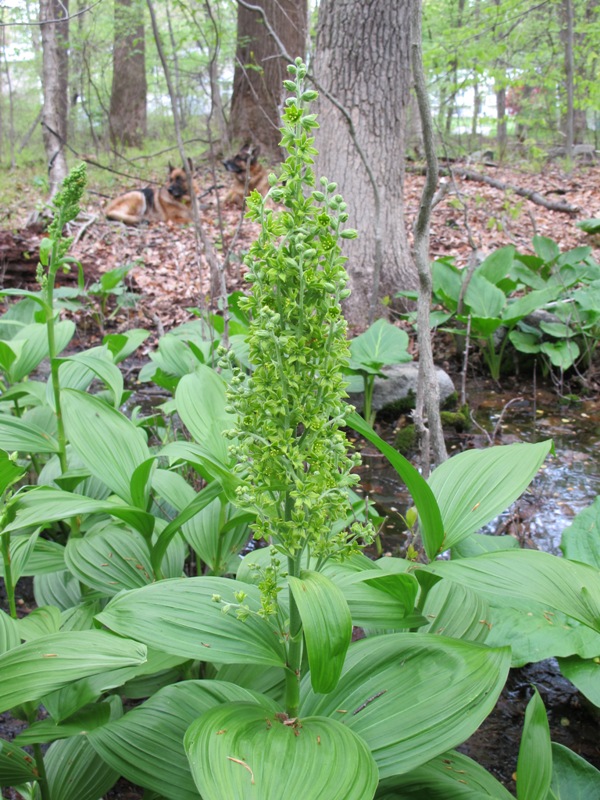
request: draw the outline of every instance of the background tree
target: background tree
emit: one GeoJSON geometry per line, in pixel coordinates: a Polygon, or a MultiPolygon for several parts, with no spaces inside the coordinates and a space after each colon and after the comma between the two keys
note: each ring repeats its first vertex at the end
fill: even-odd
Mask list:
{"type": "Polygon", "coordinates": [[[146,134],[146,99],[147,91],[145,53],[144,5],[138,0],[114,0],[114,26],[113,69],[109,119],[110,140],[113,146],[129,146],[140,147],[146,134]]]}
{"type": "Polygon", "coordinates": [[[318,173],[337,183],[347,203],[351,221],[360,229],[360,237],[344,243],[352,293],[344,310],[351,326],[364,327],[366,319],[384,315],[383,299],[392,297],[397,290],[417,287],[416,271],[410,256],[405,229],[403,191],[405,164],[405,119],[410,87],[410,0],[399,0],[395,3],[382,3],[372,0],[325,0],[320,7],[314,73],[322,93],[321,98],[318,173]]]}
{"type": "Polygon", "coordinates": [[[69,39],[68,0],[40,0],[40,24],[43,56],[42,73],[43,93],[44,97],[42,119],[43,137],[48,167],[49,188],[51,197],[55,194],[60,183],[66,177],[67,171],[65,148],[67,137],[68,94],[68,43],[69,39]]]}
{"type": "Polygon", "coordinates": [[[282,81],[287,77],[286,62],[282,56],[282,49],[292,58],[305,56],[307,31],[307,0],[259,0],[255,3],[238,0],[237,35],[237,44],[229,129],[229,138],[240,142],[249,141],[259,145],[272,155],[279,155],[280,106],[283,94],[282,81]]]}

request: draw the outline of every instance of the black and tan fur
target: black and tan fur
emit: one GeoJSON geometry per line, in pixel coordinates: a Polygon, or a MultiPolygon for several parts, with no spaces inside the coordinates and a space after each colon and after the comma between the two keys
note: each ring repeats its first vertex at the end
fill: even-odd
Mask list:
{"type": "MultiPolygon", "coordinates": [[[[160,188],[147,187],[139,190],[133,190],[119,196],[110,202],[105,211],[105,216],[109,219],[119,221],[129,225],[136,225],[145,220],[150,221],[159,221],[183,224],[192,222],[191,199],[185,170],[169,166],[169,174],[168,181],[160,188]]],[[[198,195],[198,188],[194,183],[194,191],[198,195]]]]}
{"type": "Polygon", "coordinates": [[[229,172],[233,173],[234,181],[224,200],[225,204],[243,207],[245,196],[256,189],[264,196],[269,191],[268,175],[266,170],[257,160],[261,148],[245,145],[236,156],[223,162],[225,169],[229,172]]]}

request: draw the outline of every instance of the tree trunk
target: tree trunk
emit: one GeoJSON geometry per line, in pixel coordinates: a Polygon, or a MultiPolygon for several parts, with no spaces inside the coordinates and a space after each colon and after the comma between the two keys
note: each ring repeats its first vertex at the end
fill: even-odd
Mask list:
{"type": "Polygon", "coordinates": [[[43,55],[42,76],[44,99],[42,122],[44,145],[48,163],[49,195],[53,197],[62,181],[67,176],[67,165],[65,151],[67,135],[68,100],[68,45],[69,39],[68,0],[40,0],[40,23],[43,55]]]}
{"type": "Polygon", "coordinates": [[[503,161],[506,153],[507,143],[507,128],[506,105],[506,88],[503,85],[496,90],[497,129],[498,160],[503,161]]]}
{"type": "Polygon", "coordinates": [[[416,270],[409,253],[404,222],[403,188],[405,169],[405,121],[410,85],[410,0],[398,0],[395,4],[370,0],[324,0],[320,7],[314,74],[321,92],[318,141],[317,177],[324,175],[337,183],[347,205],[351,224],[359,229],[359,238],[343,242],[352,293],[346,302],[345,311],[350,326],[362,330],[373,318],[385,315],[384,298],[393,298],[395,291],[417,287],[416,270]]]}
{"type": "Polygon", "coordinates": [[[144,5],[137,0],[114,0],[114,25],[113,72],[109,118],[110,140],[113,147],[124,146],[140,147],[146,134],[146,106],[147,88],[145,62],[144,5]]]}
{"type": "Polygon", "coordinates": [[[252,2],[238,0],[237,37],[237,46],[229,129],[230,139],[240,143],[251,142],[272,155],[279,156],[280,126],[280,108],[284,90],[281,82],[288,77],[286,59],[282,58],[282,53],[293,59],[299,56],[305,57],[307,31],[307,0],[256,0],[252,2]]]}
{"type": "Polygon", "coordinates": [[[574,31],[573,5],[571,0],[565,0],[564,8],[566,28],[564,33],[565,43],[565,78],[567,105],[565,122],[566,146],[566,153],[567,159],[572,159],[573,154],[574,134],[574,60],[573,53],[574,31]]]}

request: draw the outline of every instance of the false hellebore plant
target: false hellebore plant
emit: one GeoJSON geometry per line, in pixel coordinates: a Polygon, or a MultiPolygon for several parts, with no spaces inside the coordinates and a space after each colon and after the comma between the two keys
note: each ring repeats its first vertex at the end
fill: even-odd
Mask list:
{"type": "Polygon", "coordinates": [[[271,176],[270,198],[283,210],[271,211],[257,192],[249,198],[249,215],[262,223],[262,232],[247,258],[252,294],[245,303],[252,320],[249,333],[250,377],[234,369],[227,409],[239,422],[230,434],[236,481],[221,474],[236,505],[253,513],[255,537],[269,544],[248,554],[239,564],[236,580],[213,576],[161,581],[116,596],[96,618],[111,630],[177,656],[209,663],[200,673],[215,680],[188,681],[164,688],[142,706],[90,734],[91,745],[119,772],[166,797],[181,798],[274,800],[302,795],[304,800],[366,800],[374,797],[380,779],[412,770],[467,738],[490,712],[505,680],[510,661],[509,648],[488,648],[478,643],[409,631],[427,622],[415,606],[419,583],[402,565],[388,573],[361,554],[358,541],[371,538],[371,526],[358,522],[351,470],[356,463],[341,429],[350,410],[343,405],[348,349],[340,303],[347,291],[339,240],[357,235],[344,227],[348,217],[335,185],[322,178],[317,185],[311,167],[315,151],[311,133],[318,123],[307,107],[317,93],[305,88],[306,67],[299,60],[289,68],[282,143],[289,153],[279,180],[271,176]],[[353,623],[378,634],[351,644],[353,623]]]}

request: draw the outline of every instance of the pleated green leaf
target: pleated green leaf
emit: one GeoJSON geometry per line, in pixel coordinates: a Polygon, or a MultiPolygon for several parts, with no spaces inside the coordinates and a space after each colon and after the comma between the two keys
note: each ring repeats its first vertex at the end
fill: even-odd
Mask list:
{"type": "Polygon", "coordinates": [[[596,656],[592,658],[584,659],[572,655],[571,657],[558,659],[559,666],[562,674],[592,703],[600,709],[600,658],[596,656]]]}
{"type": "Polygon", "coordinates": [[[288,583],[301,617],[310,671],[311,684],[315,692],[326,693],[335,688],[341,672],[352,633],[352,620],[349,608],[343,593],[331,580],[320,573],[312,571],[302,571],[299,579],[288,575],[288,583]]]}
{"type": "Polygon", "coordinates": [[[421,634],[427,632],[454,638],[482,642],[486,640],[491,624],[488,617],[488,608],[486,602],[474,592],[465,586],[447,581],[439,581],[428,591],[422,611],[423,615],[427,620],[427,625],[420,629],[421,634]]]}
{"type": "Polygon", "coordinates": [[[520,496],[530,483],[552,447],[551,439],[537,444],[518,444],[494,447],[483,450],[469,450],[450,458],[435,469],[427,482],[433,492],[441,513],[445,534],[443,545],[444,549],[450,548],[494,518],[520,496]]]}
{"type": "Polygon", "coordinates": [[[491,649],[479,644],[428,634],[398,633],[371,637],[351,644],[340,680],[334,691],[325,696],[315,694],[305,678],[301,687],[303,714],[325,716],[341,721],[364,739],[373,754],[382,778],[408,772],[467,739],[492,710],[505,682],[510,664],[510,648],[491,649]]]}
{"type": "Polygon", "coordinates": [[[86,706],[62,724],[56,724],[52,719],[48,718],[34,723],[19,734],[14,741],[20,746],[24,746],[39,743],[47,743],[55,740],[68,738],[86,733],[109,722],[111,709],[109,704],[105,702],[86,706]]]}
{"type": "Polygon", "coordinates": [[[76,390],[66,389],[61,392],[62,404],[66,431],[72,447],[92,474],[100,479],[114,492],[128,503],[133,503],[130,484],[131,478],[137,467],[151,457],[143,432],[121,413],[98,398],[76,390]]]}
{"type": "Polygon", "coordinates": [[[122,520],[146,536],[150,536],[154,528],[155,518],[150,514],[140,509],[108,500],[98,500],[60,490],[40,487],[17,496],[11,506],[17,513],[15,519],[5,527],[5,531],[10,531],[55,521],[67,519],[74,516],[83,516],[93,514],[109,514],[122,520]]]}
{"type": "Polygon", "coordinates": [[[378,781],[377,767],[365,742],[337,720],[321,717],[304,717],[288,724],[278,715],[267,715],[261,706],[249,703],[232,702],[210,709],[192,724],[185,735],[184,743],[194,779],[203,800],[222,800],[228,798],[239,800],[275,800],[300,796],[304,800],[372,800],[378,781]]]}
{"type": "Polygon", "coordinates": [[[429,485],[412,464],[392,447],[379,437],[365,421],[354,412],[346,416],[346,423],[358,433],[376,446],[381,453],[387,458],[406,485],[412,497],[419,514],[420,531],[428,558],[433,559],[440,549],[444,540],[444,527],[436,498],[429,485]]]}
{"type": "Polygon", "coordinates": [[[105,762],[96,752],[84,735],[54,742],[44,757],[50,793],[52,800],[98,800],[115,784],[119,777],[119,773],[105,762]]]}
{"type": "Polygon", "coordinates": [[[261,703],[263,717],[276,712],[277,708],[273,702],[235,685],[214,680],[210,681],[187,681],[166,687],[158,692],[145,703],[129,712],[120,719],[90,733],[88,740],[101,757],[128,780],[172,800],[198,800],[199,795],[193,780],[183,746],[184,734],[193,721],[211,708],[233,700],[261,703]]]}
{"type": "Polygon", "coordinates": [[[551,785],[551,790],[557,800],[590,800],[598,795],[600,784],[600,771],[569,749],[557,743],[552,743],[552,751],[553,771],[551,785]]]}
{"type": "Polygon", "coordinates": [[[380,570],[372,569],[359,572],[347,572],[342,578],[332,574],[331,576],[341,589],[349,606],[353,623],[358,626],[373,629],[386,629],[391,630],[416,626],[424,623],[415,616],[414,606],[419,584],[413,574],[387,574],[380,570]]]}
{"type": "Polygon", "coordinates": [[[543,552],[531,550],[509,550],[453,561],[436,561],[422,568],[447,579],[468,585],[473,591],[487,595],[530,600],[565,613],[597,631],[600,631],[600,571],[591,566],[575,563],[543,552]]]}
{"type": "Polygon", "coordinates": [[[8,487],[17,481],[26,470],[14,462],[6,451],[0,450],[0,493],[3,494],[8,487]]]}
{"type": "Polygon", "coordinates": [[[465,755],[451,750],[439,756],[420,767],[405,774],[387,778],[380,782],[376,796],[377,800],[452,800],[482,800],[487,797],[496,800],[514,800],[513,796],[485,769],[465,755]]]}
{"type": "Polygon", "coordinates": [[[93,372],[110,390],[113,396],[113,404],[115,408],[119,408],[123,401],[124,382],[122,372],[113,362],[107,350],[103,348],[102,349],[91,351],[85,351],[65,358],[64,361],[68,361],[81,364],[85,367],[93,372]]]}
{"type": "Polygon", "coordinates": [[[252,614],[245,620],[238,619],[234,611],[223,613],[225,604],[237,605],[239,601],[235,595],[243,589],[246,595],[243,601],[253,612],[260,609],[260,593],[255,587],[225,578],[198,577],[196,578],[163,580],[137,590],[122,593],[109,602],[105,609],[97,618],[100,622],[121,635],[133,638],[159,650],[184,657],[219,663],[245,663],[284,666],[286,657],[285,650],[276,627],[269,621],[252,614]]]}
{"type": "Polygon", "coordinates": [[[184,424],[198,444],[202,445],[217,457],[220,462],[227,464],[229,460],[227,439],[223,435],[223,431],[233,428],[235,418],[226,412],[226,384],[222,377],[207,365],[199,365],[194,372],[183,377],[178,384],[175,395],[175,401],[178,413],[184,424]]]}
{"type": "Polygon", "coordinates": [[[15,648],[0,656],[0,712],[27,701],[39,699],[43,695],[78,679],[104,671],[143,663],[146,658],[146,648],[141,644],[116,637],[102,631],[84,631],[53,634],[39,638],[15,648]]]}
{"type": "MultiPolygon", "coordinates": [[[[47,328],[45,323],[31,323],[17,332],[11,341],[11,345],[21,342],[25,342],[16,359],[11,365],[8,376],[10,383],[15,383],[21,380],[39,365],[44,358],[48,356],[48,347],[47,328]]],[[[56,353],[60,353],[67,345],[75,333],[75,324],[70,320],[64,320],[55,323],[54,329],[56,353]]]]}
{"type": "Polygon", "coordinates": [[[15,786],[24,783],[36,780],[38,776],[36,765],[31,755],[13,743],[0,738],[0,787],[15,786]]]}
{"type": "Polygon", "coordinates": [[[82,538],[70,538],[65,551],[65,561],[68,568],[81,582],[109,597],[124,589],[134,589],[153,582],[153,576],[148,545],[141,534],[114,526],[105,528],[97,533],[89,534],[82,538]]]}
{"type": "Polygon", "coordinates": [[[523,732],[520,746],[517,765],[517,779],[516,783],[518,800],[546,800],[550,786],[552,774],[552,755],[549,726],[545,708],[537,689],[534,689],[534,694],[528,704],[526,711],[523,732]]]}
{"type": "Polygon", "coordinates": [[[58,442],[43,429],[32,422],[27,422],[21,419],[4,414],[0,414],[0,447],[8,452],[17,451],[23,453],[43,454],[52,453],[57,453],[59,449],[58,442]]]}
{"type": "Polygon", "coordinates": [[[5,612],[0,609],[0,655],[5,653],[20,645],[21,641],[17,621],[13,619],[5,612]]]}

